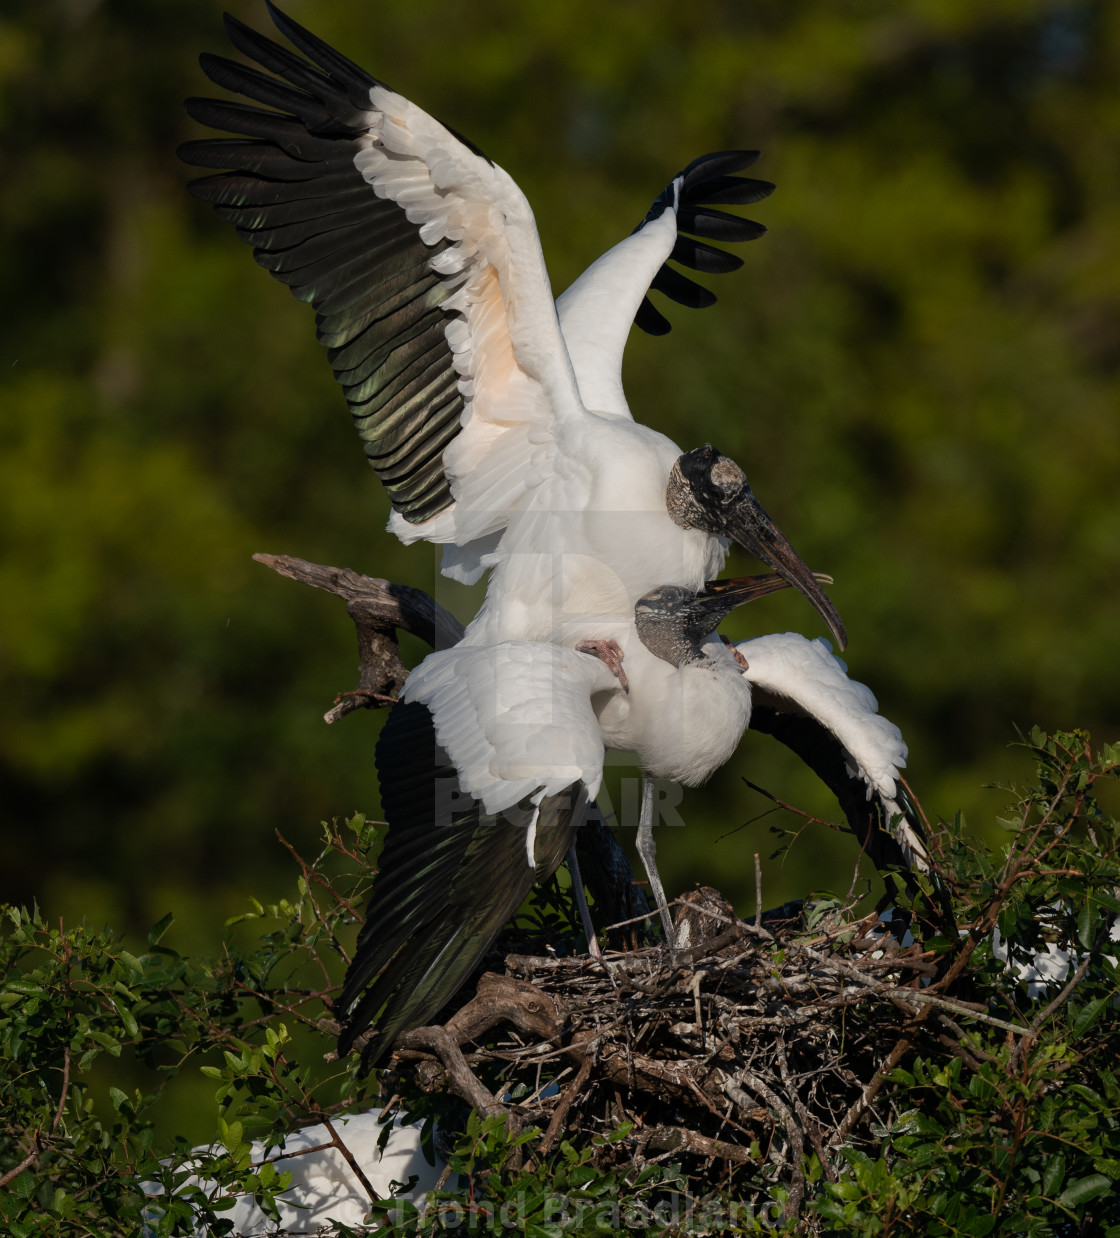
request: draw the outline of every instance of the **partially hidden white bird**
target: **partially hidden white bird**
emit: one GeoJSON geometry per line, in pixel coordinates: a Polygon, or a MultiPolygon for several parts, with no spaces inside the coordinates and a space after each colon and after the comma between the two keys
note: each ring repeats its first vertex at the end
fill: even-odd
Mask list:
{"type": "MultiPolygon", "coordinates": [[[[222,1216],[239,1238],[264,1238],[268,1235],[318,1235],[336,1231],[335,1226],[362,1226],[369,1211],[369,1196],[353,1165],[357,1165],[380,1199],[396,1198],[423,1207],[428,1193],[436,1187],[445,1166],[436,1153],[430,1161],[423,1147],[423,1124],[404,1122],[397,1114],[382,1120],[376,1110],[333,1117],[333,1131],[320,1123],[289,1132],[278,1144],[270,1147],[258,1140],[252,1143],[251,1161],[273,1164],[277,1172],[292,1175],[287,1189],[277,1198],[278,1219],[270,1218],[251,1194],[239,1196],[222,1216]],[[343,1141],[351,1159],[334,1143],[334,1134],[343,1141]]],[[[194,1173],[183,1185],[200,1189],[213,1200],[220,1194],[216,1183],[205,1175],[206,1158],[223,1154],[221,1145],[203,1145],[194,1149],[194,1173]]],[[[144,1188],[152,1199],[141,1238],[153,1238],[165,1210],[165,1197],[149,1182],[144,1188]]],[[[199,1238],[209,1238],[210,1228],[198,1229],[199,1238]]]]}
{"type": "MultiPolygon", "coordinates": [[[[304,55],[298,56],[227,16],[226,27],[233,45],[270,73],[207,54],[200,61],[211,80],[264,106],[188,99],[191,116],[241,138],[187,142],[179,152],[191,164],[230,169],[190,185],[254,246],[257,260],[317,310],[316,323],[370,459],[394,503],[389,528],[403,540],[442,543],[445,574],[469,583],[491,570],[486,597],[462,644],[489,648],[506,641],[548,642],[628,661],[629,702],[614,703],[600,719],[607,744],[634,749],[647,772],[669,763],[682,781],[693,782],[688,751],[700,736],[641,680],[658,659],[644,656],[634,630],[634,606],[649,590],[673,584],[695,594],[720,571],[731,539],[753,552],[809,598],[843,648],[844,626],[821,586],[754,497],[741,468],[709,445],[684,454],[670,439],[632,420],[622,391],[620,362],[632,322],[659,333],[669,325],[647,299],[651,288],[687,305],[709,305],[715,297],[667,263],[718,273],[742,265],[738,258],[695,237],[742,242],[766,229],[711,205],[757,202],[774,186],[736,174],[755,161],[758,152],[737,151],[705,156],[674,178],[634,233],[604,255],[554,304],[531,210],[514,181],[473,146],[269,5],[273,22],[304,55]]],[[[642,853],[656,885],[650,816],[642,811],[642,853]]],[[[652,783],[647,779],[642,809],[652,809],[652,783]]]]}

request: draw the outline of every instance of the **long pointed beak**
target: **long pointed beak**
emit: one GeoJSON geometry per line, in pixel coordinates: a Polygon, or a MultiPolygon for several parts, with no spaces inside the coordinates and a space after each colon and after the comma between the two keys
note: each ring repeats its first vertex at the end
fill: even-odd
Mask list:
{"type": "MultiPolygon", "coordinates": [[[[776,570],[789,585],[799,590],[812,604],[824,620],[840,651],[847,647],[846,631],[838,613],[817,579],[753,495],[739,500],[726,522],[726,531],[736,542],[776,570]]],[[[771,593],[777,586],[764,590],[771,593]]]]}
{"type": "MultiPolygon", "coordinates": [[[[703,592],[697,595],[696,602],[713,619],[717,616],[719,622],[734,609],[742,605],[773,593],[793,587],[792,583],[777,572],[772,572],[753,576],[719,579],[706,582],[703,592]]],[[[833,583],[833,578],[825,574],[813,572],[812,576],[817,582],[829,584],[833,583]]]]}
{"type": "MultiPolygon", "coordinates": [[[[785,589],[793,587],[792,583],[776,571],[752,576],[719,579],[706,582],[701,597],[725,598],[730,602],[733,598],[736,606],[785,589]]],[[[824,584],[834,584],[833,577],[824,573],[812,572],[812,577],[818,582],[824,584]]]]}

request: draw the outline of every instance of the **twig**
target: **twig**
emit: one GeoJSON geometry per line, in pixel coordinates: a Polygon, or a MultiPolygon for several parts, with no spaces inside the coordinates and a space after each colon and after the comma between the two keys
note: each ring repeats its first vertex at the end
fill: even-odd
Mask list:
{"type": "Polygon", "coordinates": [[[1087,953],[1068,982],[1049,1004],[1040,1012],[1032,1022],[1029,1031],[1030,1037],[1036,1035],[1048,1018],[1060,1008],[1068,999],[1076,985],[1081,981],[1086,973],[1091,961],[1091,953],[1087,953]]]}
{"type": "Polygon", "coordinates": [[[35,1145],[30,1153],[21,1162],[5,1173],[0,1176],[0,1187],[6,1186],[11,1181],[32,1165],[43,1149],[37,1133],[33,1138],[35,1145]]]}
{"type": "Polygon", "coordinates": [[[934,832],[923,806],[905,777],[900,771],[896,771],[896,777],[905,791],[908,798],[916,810],[928,838],[932,840],[934,836],[934,832]]]}
{"type": "Polygon", "coordinates": [[[707,942],[683,949],[669,949],[669,956],[674,967],[687,966],[716,953],[740,939],[744,932],[738,924],[733,924],[728,930],[707,942]]]}
{"type": "Polygon", "coordinates": [[[547,1129],[536,1151],[534,1159],[542,1158],[548,1154],[559,1132],[563,1126],[573,1103],[586,1083],[594,1062],[594,1054],[588,1054],[584,1059],[574,1080],[565,1090],[552,1116],[547,1129]]]}
{"type": "Polygon", "coordinates": [[[1031,1035],[1030,1029],[993,1017],[962,1004],[930,993],[926,990],[908,990],[904,992],[894,992],[889,995],[891,1001],[901,1005],[909,1003],[922,1004],[929,1004],[937,1007],[1015,1034],[1021,1037],[1027,1037],[1031,1035]]]}
{"type": "Polygon", "coordinates": [[[867,851],[867,846],[872,833],[869,831],[861,840],[859,853],[857,855],[853,869],[852,879],[844,903],[845,908],[849,908],[853,903],[853,899],[856,887],[859,882],[860,864],[867,851]]]}
{"type": "Polygon", "coordinates": [[[785,802],[764,788],[743,777],[742,780],[748,787],[772,801],[778,807],[800,817],[809,824],[818,824],[838,832],[842,831],[842,827],[833,822],[816,816],[800,808],[785,802]]]}
{"type": "Polygon", "coordinates": [[[781,1215],[781,1220],[787,1220],[798,1216],[805,1188],[804,1147],[800,1132],[793,1115],[789,1109],[771,1089],[751,1071],[742,1068],[733,1079],[724,1080],[724,1092],[744,1109],[749,1107],[742,1102],[748,1100],[736,1084],[741,1083],[753,1091],[778,1118],[790,1143],[792,1179],[786,1204],[781,1215]]]}
{"type": "Polygon", "coordinates": [[[323,719],[328,725],[332,725],[343,717],[360,708],[391,706],[399,702],[399,696],[360,688],[337,694],[331,708],[324,713],[323,719]]]}
{"type": "Polygon", "coordinates": [[[782,1080],[791,1099],[798,1119],[807,1133],[820,1162],[824,1173],[829,1182],[836,1182],[838,1177],[830,1161],[820,1136],[819,1124],[808,1111],[802,1101],[791,1079],[783,1038],[779,1035],[775,1046],[782,1080]]]}
{"type": "MultiPolygon", "coordinates": [[[[347,898],[338,894],[322,874],[304,860],[278,829],[275,829],[276,836],[280,843],[295,859],[308,886],[313,883],[320,886],[357,919],[361,919],[361,914],[347,898]]],[[[317,904],[313,898],[312,903],[316,917],[330,934],[329,927],[323,917],[317,904]]],[[[351,960],[343,948],[337,943],[332,932],[331,937],[339,949],[348,965],[351,960]]]]}
{"type": "Polygon", "coordinates": [[[24,1160],[0,1176],[0,1187],[5,1186],[31,1166],[44,1149],[45,1144],[53,1137],[61,1121],[67,1099],[70,1080],[70,1049],[68,1045],[63,1050],[62,1082],[59,1100],[48,1132],[45,1137],[38,1131],[32,1137],[32,1148],[24,1160]]]}
{"type": "MultiPolygon", "coordinates": [[[[887,994],[888,999],[897,1003],[908,1003],[933,1005],[1022,1036],[1029,1035],[1029,1029],[985,1014],[962,1003],[947,999],[929,990],[908,989],[903,992],[895,991],[887,994]]],[[[833,958],[807,946],[800,948],[823,967],[840,971],[858,985],[881,992],[884,982],[869,980],[852,964],[833,958]]]]}
{"type": "Polygon", "coordinates": [[[912,1027],[903,1034],[875,1072],[856,1100],[850,1107],[829,1141],[832,1148],[841,1145],[877,1096],[890,1072],[897,1066],[913,1043],[917,1024],[924,1022],[935,1007],[929,1005],[919,1012],[912,1027]]]}
{"type": "Polygon", "coordinates": [[[358,1179],[371,1201],[379,1201],[381,1197],[377,1193],[351,1151],[338,1134],[329,1118],[323,1115],[323,1123],[331,1137],[331,1142],[340,1152],[358,1179]]]}
{"type": "Polygon", "coordinates": [[[698,1156],[718,1158],[738,1164],[748,1163],[752,1159],[749,1149],[741,1146],[707,1136],[683,1127],[666,1125],[655,1128],[645,1140],[646,1146],[667,1153],[685,1151],[698,1156]]]}
{"type": "MultiPolygon", "coordinates": [[[[1029,1049],[1045,1022],[1068,1000],[1074,989],[1085,976],[1092,958],[1092,951],[1088,951],[1072,976],[1063,988],[1032,1021],[1029,1029],[1025,1032],[1024,1039],[1017,1044],[1009,1059],[1009,1069],[1015,1069],[1023,1053],[1029,1049]]],[[[1107,928],[1102,930],[1093,946],[1093,950],[1099,949],[1107,928]]]]}

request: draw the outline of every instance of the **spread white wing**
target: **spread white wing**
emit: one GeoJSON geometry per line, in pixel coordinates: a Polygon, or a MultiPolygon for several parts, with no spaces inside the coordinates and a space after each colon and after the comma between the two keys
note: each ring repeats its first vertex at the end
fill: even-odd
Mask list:
{"type": "Polygon", "coordinates": [[[868,687],[848,677],[846,667],[823,639],[810,640],[796,633],[769,635],[737,643],[736,648],[750,666],[744,673],[752,690],[752,729],[768,731],[799,753],[838,796],[856,833],[866,838],[874,860],[877,832],[887,829],[909,867],[927,868],[927,854],[918,820],[900,784],[900,770],[906,766],[907,747],[897,726],[879,714],[876,698],[868,687]],[[867,811],[877,806],[882,816],[867,811]]]}
{"type": "Polygon", "coordinates": [[[186,106],[195,120],[244,137],[188,142],[179,151],[188,163],[231,170],[191,183],[192,194],[214,205],[254,247],[258,261],[315,308],[317,325],[369,458],[393,499],[392,529],[407,542],[421,538],[464,545],[498,531],[536,485],[559,480],[574,492],[563,497],[574,506],[582,481],[576,467],[556,460],[555,428],[566,418],[586,417],[560,330],[531,208],[511,177],[457,135],[270,6],[274,22],[306,60],[227,16],[227,30],[234,45],[270,73],[206,54],[201,65],[213,81],[265,107],[193,98],[186,106]]]}
{"type": "Polygon", "coordinates": [[[184,161],[227,171],[192,182],[191,191],[235,225],[262,265],[315,308],[317,327],[369,458],[393,501],[390,529],[406,543],[420,539],[446,544],[445,572],[468,583],[493,564],[502,532],[523,514],[517,546],[502,546],[498,559],[522,553],[527,538],[537,551],[551,513],[580,513],[603,498],[593,495],[595,463],[614,449],[598,441],[580,389],[604,412],[628,415],[621,390],[621,356],[631,322],[658,333],[669,324],[644,298],[651,287],[687,305],[709,304],[713,296],[666,264],[667,259],[704,271],[734,270],[740,259],[683,233],[736,241],[762,234],[764,228],[702,204],[755,201],[773,186],[726,173],[753,162],[754,152],[730,152],[696,161],[661,195],[638,232],[597,263],[563,299],[564,333],[558,319],[532,213],[514,181],[475,147],[269,5],[277,29],[304,55],[295,54],[227,16],[229,39],[260,69],[209,54],[200,60],[210,80],[253,103],[190,99],[186,108],[197,121],[238,137],[188,142],[179,149],[184,161]],[[578,384],[564,334],[582,371],[578,384]]]}
{"type": "Polygon", "coordinates": [[[675,177],[656,200],[636,230],[590,266],[557,300],[557,309],[583,402],[590,409],[616,416],[630,417],[621,382],[623,354],[632,324],[653,335],[666,334],[671,323],[654,306],[647,295],[653,289],[677,303],[694,308],[710,307],[717,299],[711,291],[680,272],[670,261],[692,270],[712,274],[731,272],[742,266],[742,259],[699,238],[735,243],[756,239],[767,232],[762,224],[716,209],[714,204],[750,205],[768,196],[775,188],[771,182],[734,175],[755,163],[760,152],[739,150],[708,154],[697,159],[675,177]]]}

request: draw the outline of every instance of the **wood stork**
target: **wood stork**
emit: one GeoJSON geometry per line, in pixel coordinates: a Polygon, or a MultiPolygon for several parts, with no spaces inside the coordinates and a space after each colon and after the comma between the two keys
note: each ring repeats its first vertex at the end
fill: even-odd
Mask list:
{"type": "MultiPolygon", "coordinates": [[[[394,503],[389,528],[406,543],[422,539],[444,544],[444,573],[468,583],[491,571],[485,602],[463,639],[486,648],[508,640],[557,642],[571,648],[636,647],[633,605],[653,588],[674,584],[694,593],[719,572],[731,539],[753,552],[809,598],[843,648],[844,625],[818,582],[754,497],[741,468],[709,445],[687,452],[631,418],[620,383],[622,354],[631,323],[658,333],[669,327],[646,297],[651,288],[687,305],[707,306],[715,297],[667,263],[713,272],[732,270],[741,260],[706,242],[752,240],[766,229],[712,205],[758,202],[774,186],[737,174],[756,160],[757,151],[732,151],[701,157],[672,180],[634,233],[593,264],[554,305],[530,206],[512,179],[481,152],[269,5],[274,24],[304,56],[296,55],[228,16],[225,27],[234,46],[269,73],[208,54],[200,62],[213,82],[266,106],[188,99],[188,112],[202,123],[243,137],[189,142],[179,152],[194,165],[232,169],[191,183],[192,192],[234,223],[262,264],[317,310],[316,322],[370,460],[394,503]]],[[[627,736],[648,772],[686,731],[654,715],[639,726],[640,702],[658,695],[634,690],[625,728],[610,730],[612,745],[627,736]]],[[[648,778],[643,793],[643,856],[659,889],[652,858],[653,784],[648,778]]],[[[632,688],[655,659],[643,658],[625,670],[632,688]]]]}
{"type": "MultiPolygon", "coordinates": [[[[728,758],[752,718],[752,689],[741,646],[733,652],[714,632],[730,609],[787,585],[773,575],[713,582],[700,594],[670,584],[649,592],[635,604],[635,644],[626,651],[627,666],[649,659],[627,692],[613,669],[598,657],[549,642],[506,641],[487,646],[465,642],[431,655],[411,674],[379,740],[376,757],[388,830],[367,916],[336,1010],[342,1026],[338,1051],[346,1054],[374,1019],[377,1027],[362,1049],[366,1068],[381,1060],[401,1031],[427,1023],[463,984],[536,882],[550,876],[563,860],[601,780],[605,745],[625,732],[631,696],[649,694],[633,712],[640,728],[660,709],[685,720],[694,742],[647,748],[653,774],[697,783],[728,758]]],[[[763,668],[759,679],[780,682],[783,705],[822,716],[822,731],[843,754],[859,754],[846,775],[863,793],[887,805],[906,751],[896,728],[877,716],[870,692],[849,680],[826,649],[830,677],[823,686],[813,657],[791,658],[781,677],[763,668]]],[[[768,638],[774,643],[814,645],[798,636],[768,638]]]]}
{"type": "MultiPolygon", "coordinates": [[[[992,933],[992,955],[1002,962],[1015,984],[1024,984],[1030,1001],[1036,1001],[1051,997],[1065,984],[1071,969],[1079,966],[1084,958],[1084,951],[1076,950],[1076,943],[1042,942],[1038,949],[1027,951],[1004,939],[997,924],[992,933]]],[[[1120,942],[1120,916],[1116,916],[1109,932],[1109,942],[1120,942]]],[[[1063,908],[1054,904],[1037,917],[1044,923],[1063,908]]],[[[1101,955],[1099,960],[1114,968],[1118,967],[1116,955],[1101,955]]],[[[1114,996],[1111,1003],[1114,1009],[1120,1004],[1120,999],[1114,996]]]]}
{"type": "Polygon", "coordinates": [[[710,447],[689,453],[632,419],[621,388],[621,359],[631,322],[656,332],[669,326],[646,298],[651,287],[686,305],[707,305],[715,298],[667,262],[713,272],[735,269],[742,261],[696,237],[742,242],[766,230],[710,204],[757,202],[774,186],[735,174],[755,161],[757,151],[734,151],[705,156],[674,178],[634,233],[602,257],[554,304],[530,206],[510,176],[471,145],[269,5],[271,18],[304,58],[226,16],[233,45],[271,74],[209,54],[200,61],[211,80],[266,107],[204,99],[187,100],[189,114],[208,125],[243,137],[187,142],[179,153],[190,164],[233,170],[192,182],[191,191],[233,222],[261,264],[315,307],[317,326],[369,457],[394,504],[389,528],[406,543],[424,539],[445,545],[443,572],[468,583],[492,571],[486,602],[471,627],[477,641],[594,639],[600,615],[630,620],[637,597],[665,583],[697,591],[720,570],[730,538],[761,557],[809,596],[842,647],[844,628],[822,589],[755,501],[740,467],[710,447]]]}
{"type": "MultiPolygon", "coordinates": [[[[242,1235],[289,1234],[317,1234],[336,1231],[338,1225],[361,1227],[369,1211],[369,1197],[353,1166],[357,1165],[379,1198],[406,1200],[422,1208],[429,1192],[436,1188],[445,1164],[436,1151],[434,1162],[428,1159],[423,1147],[422,1124],[405,1122],[396,1114],[383,1121],[376,1110],[333,1117],[332,1129],[320,1123],[286,1133],[278,1145],[252,1141],[250,1159],[256,1163],[271,1162],[279,1172],[291,1173],[290,1185],[277,1200],[278,1218],[269,1218],[252,1194],[239,1196],[222,1218],[232,1224],[231,1232],[242,1235]],[[334,1141],[336,1134],[353,1158],[348,1160],[334,1141]]],[[[202,1170],[208,1156],[222,1155],[223,1147],[202,1144],[193,1150],[192,1164],[198,1169],[182,1186],[199,1188],[211,1195],[216,1185],[202,1170]]],[[[163,1197],[150,1183],[143,1185],[152,1200],[142,1238],[154,1238],[159,1220],[164,1216],[163,1197]]],[[[209,1228],[196,1231],[200,1236],[211,1234],[209,1228]]]]}

